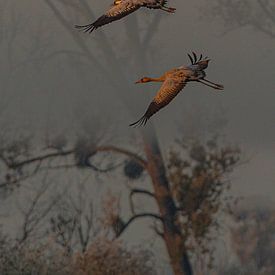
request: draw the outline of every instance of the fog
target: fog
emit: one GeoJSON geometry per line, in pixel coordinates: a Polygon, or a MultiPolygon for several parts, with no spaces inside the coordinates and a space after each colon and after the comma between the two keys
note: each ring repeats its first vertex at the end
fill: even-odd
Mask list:
{"type": "MultiPolygon", "coordinates": [[[[106,132],[119,144],[127,142],[139,134],[139,129],[129,128],[129,124],[141,117],[159,87],[158,84],[134,85],[135,81],[144,76],[159,76],[169,69],[189,64],[187,53],[194,52],[210,57],[211,61],[206,73],[209,80],[223,84],[226,89],[222,92],[217,92],[198,83],[189,83],[182,93],[166,108],[150,119],[149,125],[154,123],[163,152],[167,152],[177,138],[189,131],[198,135],[207,136],[213,131],[218,132],[231,144],[239,146],[243,153],[243,164],[236,168],[232,176],[232,193],[246,197],[255,196],[265,199],[275,200],[275,84],[274,80],[275,62],[274,39],[248,25],[227,31],[221,20],[215,19],[211,20],[211,11],[204,0],[193,1],[173,0],[170,5],[177,7],[177,12],[173,15],[153,10],[141,10],[121,20],[108,25],[90,34],[79,32],[74,28],[75,24],[86,24],[95,19],[77,12],[77,6],[81,1],[71,0],[72,7],[64,11],[62,5],[56,5],[70,23],[64,26],[45,1],[30,0],[26,1],[10,0],[0,0],[0,77],[1,85],[0,120],[2,131],[1,135],[13,139],[27,132],[39,140],[47,136],[57,136],[62,133],[68,136],[79,136],[81,127],[94,127],[94,131],[106,132]],[[161,22],[149,34],[152,38],[145,48],[139,47],[141,43],[131,31],[139,29],[142,38],[146,37],[148,27],[152,21],[157,19],[158,14],[161,22]],[[91,51],[92,56],[82,55],[87,51],[91,51]],[[110,52],[110,57],[104,54],[105,49],[110,52]]],[[[111,2],[107,0],[90,0],[90,7],[96,18],[100,16],[111,2]]],[[[131,236],[127,238],[137,238],[140,242],[140,236],[131,236]]],[[[120,180],[119,175],[115,180],[120,180]]]]}
{"type": "MultiPolygon", "coordinates": [[[[138,107],[134,114],[130,114],[117,93],[113,91],[112,84],[108,85],[108,78],[97,71],[96,66],[84,68],[82,72],[89,81],[83,82],[83,78],[74,69],[72,58],[57,52],[65,50],[78,50],[74,41],[49,8],[43,1],[1,1],[3,6],[2,31],[1,66],[3,81],[9,79],[8,89],[2,84],[1,95],[4,106],[1,118],[4,124],[15,125],[17,129],[31,127],[35,133],[50,127],[51,131],[63,131],[76,127],[78,116],[88,116],[98,111],[101,119],[105,119],[112,125],[131,135],[134,130],[128,127],[129,123],[141,116],[157,89],[158,85],[136,86],[132,83],[142,76],[158,76],[168,69],[189,63],[187,53],[193,51],[209,56],[211,60],[207,73],[209,79],[225,85],[225,92],[218,94],[200,85],[191,83],[175,101],[152,119],[156,126],[161,142],[167,146],[177,137],[179,129],[184,120],[182,116],[191,109],[198,113],[209,114],[221,109],[227,121],[226,131],[228,140],[241,146],[250,162],[238,170],[233,188],[244,193],[259,193],[274,197],[274,187],[275,173],[273,168],[275,159],[273,152],[275,143],[274,106],[275,95],[274,90],[274,40],[264,34],[249,27],[239,28],[224,34],[224,26],[217,20],[210,21],[207,16],[210,11],[206,9],[204,1],[172,1],[172,5],[177,6],[178,12],[174,15],[164,15],[155,33],[150,47],[141,52],[133,52],[133,46],[125,36],[125,24],[136,16],[137,20],[146,22],[153,16],[151,11],[141,11],[121,21],[104,27],[97,33],[90,35],[76,32],[96,53],[99,62],[105,63],[104,57],[100,54],[99,45],[93,38],[100,36],[99,32],[103,31],[114,52],[118,55],[118,60],[129,59],[129,68],[123,68],[130,72],[127,76],[130,89],[126,88],[123,93],[131,94],[138,107]],[[144,71],[132,63],[134,54],[145,59],[149,55],[153,59],[144,71]],[[18,35],[9,50],[5,39],[18,20],[18,35]],[[11,54],[17,73],[13,68],[7,72],[6,68],[11,68],[7,56],[11,54]],[[34,41],[38,42],[42,49],[35,53],[34,41]],[[26,63],[20,68],[20,62],[26,63]],[[5,73],[11,74],[5,77],[5,73]]],[[[95,15],[99,15],[109,6],[109,1],[94,1],[91,6],[95,15]]],[[[76,17],[69,14],[72,24],[86,24],[90,18],[76,17]]],[[[113,71],[118,70],[114,66],[113,71]]],[[[77,1],[72,2],[77,5],[77,1]]]]}

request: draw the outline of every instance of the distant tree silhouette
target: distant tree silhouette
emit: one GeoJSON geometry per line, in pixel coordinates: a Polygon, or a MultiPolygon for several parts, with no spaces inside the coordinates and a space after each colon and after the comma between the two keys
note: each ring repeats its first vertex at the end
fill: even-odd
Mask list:
{"type": "Polygon", "coordinates": [[[235,211],[235,219],[237,226],[233,227],[231,231],[231,238],[234,251],[238,257],[240,269],[243,270],[243,274],[261,274],[270,275],[275,273],[275,265],[273,260],[275,256],[275,249],[274,251],[275,243],[274,239],[275,221],[275,213],[274,209],[257,208],[253,209],[247,209],[243,208],[235,211]]]}
{"type": "Polygon", "coordinates": [[[272,38],[275,38],[275,19],[274,15],[275,11],[275,4],[273,0],[215,0],[207,4],[210,13],[224,22],[226,31],[241,27],[251,27],[267,35],[272,38]]]}
{"type": "MultiPolygon", "coordinates": [[[[20,83],[24,83],[24,86],[27,90],[30,85],[26,82],[24,77],[30,68],[34,68],[33,73],[38,71],[45,63],[49,57],[48,53],[54,50],[50,47],[51,35],[46,31],[40,32],[41,28],[43,28],[43,22],[39,18],[36,22],[35,27],[31,27],[27,24],[27,18],[20,13],[15,5],[10,1],[3,0],[0,4],[0,22],[1,26],[0,33],[0,79],[1,85],[0,94],[1,98],[0,107],[0,111],[1,119],[3,120],[4,114],[14,100],[14,92],[18,87],[20,83]]],[[[1,124],[3,128],[3,121],[1,121],[1,124]]]]}

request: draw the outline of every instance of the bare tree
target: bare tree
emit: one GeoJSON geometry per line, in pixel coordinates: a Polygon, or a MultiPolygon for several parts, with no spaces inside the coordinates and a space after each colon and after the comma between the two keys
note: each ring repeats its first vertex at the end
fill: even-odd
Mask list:
{"type": "MultiPolygon", "coordinates": [[[[120,236],[125,230],[137,220],[144,218],[149,218],[155,221],[155,230],[162,238],[166,246],[172,268],[177,275],[189,275],[193,274],[190,258],[190,251],[186,232],[198,230],[201,237],[205,236],[205,232],[197,223],[203,215],[199,213],[203,206],[207,205],[210,212],[214,215],[216,207],[205,201],[205,197],[212,196],[212,188],[221,178],[224,174],[234,163],[228,163],[228,156],[226,152],[220,161],[219,156],[223,154],[219,150],[217,154],[207,153],[214,158],[215,165],[219,164],[216,172],[216,167],[209,167],[209,171],[201,164],[193,171],[194,183],[202,179],[201,190],[199,190],[203,195],[203,199],[199,200],[192,210],[191,216],[183,201],[176,197],[173,189],[174,184],[169,169],[169,165],[165,163],[154,127],[152,125],[140,131],[143,149],[141,155],[128,148],[92,140],[77,142],[73,145],[49,146],[38,153],[36,149],[27,153],[9,155],[6,149],[1,152],[2,165],[7,169],[20,176],[25,175],[46,169],[66,169],[73,168],[90,169],[94,172],[105,172],[113,170],[116,166],[99,167],[95,164],[95,159],[104,153],[111,155],[120,155],[127,164],[128,175],[132,176],[133,169],[136,178],[145,170],[151,181],[151,190],[135,188],[130,191],[130,201],[137,195],[144,195],[154,200],[158,209],[156,212],[151,211],[138,213],[132,202],[133,215],[126,221],[118,215],[115,221],[116,237],[120,236]],[[181,222],[182,216],[189,218],[187,224],[181,222]],[[207,191],[203,192],[206,185],[212,187],[206,187],[207,191]]],[[[135,100],[120,91],[129,90],[127,65],[126,67],[110,41],[99,29],[93,40],[98,46],[97,51],[105,58],[97,59],[96,55],[87,42],[88,38],[80,35],[73,28],[75,21],[80,15],[91,20],[94,16],[93,12],[85,0],[77,4],[73,1],[57,0],[59,1],[45,0],[45,4],[50,8],[60,23],[70,35],[78,49],[67,49],[55,52],[53,56],[65,53],[74,65],[77,59],[82,66],[96,67],[96,73],[103,75],[108,79],[112,87],[127,108],[129,112],[137,113],[135,100]]],[[[150,61],[149,54],[144,50],[150,48],[152,39],[160,21],[160,17],[157,13],[154,17],[150,17],[144,33],[139,30],[141,25],[135,16],[131,16],[125,25],[128,41],[131,45],[130,49],[136,54],[129,52],[127,64],[132,62],[140,74],[150,61]]],[[[62,244],[71,240],[72,232],[76,232],[76,219],[62,220],[58,219],[53,222],[53,229],[62,232],[65,224],[70,226],[70,232],[65,236],[59,235],[62,244]]],[[[206,228],[212,223],[204,212],[206,228]]],[[[185,190],[178,190],[175,194],[185,195],[185,190]]],[[[181,180],[184,186],[186,178],[185,176],[181,180]]],[[[82,236],[85,250],[86,243],[85,238],[82,236]]],[[[186,183],[193,185],[193,179],[186,183]]],[[[76,206],[77,215],[81,214],[76,206]]],[[[14,182],[18,183],[18,177],[14,182]]],[[[3,183],[7,186],[7,181],[3,183]]],[[[191,194],[187,192],[186,196],[191,194]]]]}
{"type": "MultiPolygon", "coordinates": [[[[161,237],[167,245],[176,245],[169,238],[176,226],[177,230],[177,236],[171,235],[180,243],[183,255],[194,258],[197,254],[204,254],[208,256],[211,265],[212,257],[209,246],[213,231],[219,225],[217,215],[228,206],[225,192],[229,186],[229,182],[226,177],[239,162],[239,150],[231,147],[220,146],[215,139],[209,141],[205,144],[194,142],[190,144],[183,140],[178,143],[178,149],[171,152],[165,171],[168,175],[167,179],[170,193],[166,194],[164,204],[168,209],[164,212],[154,209],[142,210],[136,209],[135,196],[143,196],[155,202],[158,209],[158,192],[166,192],[164,188],[156,189],[153,184],[151,189],[131,186],[129,194],[129,209],[132,214],[127,220],[121,214],[119,209],[108,206],[107,210],[109,225],[113,231],[113,238],[117,240],[131,226],[138,220],[145,218],[152,220],[152,225],[157,235],[161,237]],[[172,206],[168,203],[173,202],[172,206]]],[[[115,146],[85,142],[76,141],[74,146],[68,144],[65,148],[45,148],[46,152],[32,157],[31,152],[28,157],[19,161],[10,159],[7,165],[13,169],[20,167],[23,172],[39,164],[38,172],[45,169],[90,169],[95,173],[109,172],[122,166],[97,167],[93,163],[103,153],[108,153],[108,157],[115,155],[124,159],[124,175],[132,180],[140,178],[145,172],[154,183],[155,178],[149,161],[128,149],[115,146]]],[[[77,246],[84,252],[98,231],[94,223],[93,208],[89,202],[85,202],[85,189],[80,184],[77,198],[68,197],[64,213],[59,207],[59,213],[51,218],[51,231],[56,237],[56,242],[66,249],[69,256],[77,246]]],[[[170,254],[172,267],[176,259],[182,255],[170,254]]],[[[28,233],[28,228],[32,229],[32,219],[25,231],[28,233]]],[[[26,215],[26,221],[30,220],[31,215],[26,215]]],[[[175,253],[174,247],[168,248],[175,253]]],[[[35,205],[35,200],[30,209],[35,205]]]]}
{"type": "Polygon", "coordinates": [[[96,213],[96,210],[92,201],[87,194],[85,187],[86,179],[85,181],[79,182],[76,187],[77,190],[74,197],[69,194],[63,197],[59,203],[54,215],[50,219],[50,230],[47,234],[54,235],[55,242],[65,249],[70,256],[76,251],[80,251],[84,254],[88,247],[98,236],[104,232],[96,213]]]}
{"type": "Polygon", "coordinates": [[[64,194],[59,194],[59,193],[52,195],[53,181],[48,183],[48,175],[47,170],[42,177],[41,182],[38,186],[33,187],[29,188],[29,193],[31,193],[27,195],[27,200],[24,199],[24,204],[28,204],[28,206],[22,206],[22,203],[17,203],[23,219],[22,225],[19,227],[20,229],[19,235],[17,239],[17,244],[20,246],[24,245],[24,242],[29,241],[34,239],[38,232],[39,236],[44,236],[46,232],[43,229],[47,220],[49,216],[53,211],[59,201],[64,194]]]}
{"type": "MultiPolygon", "coordinates": [[[[23,159],[9,158],[2,154],[2,161],[8,168],[14,171],[25,171],[31,167],[35,167],[34,171],[41,167],[40,165],[46,161],[58,158],[69,157],[74,157],[76,162],[72,164],[81,167],[89,167],[95,170],[99,170],[90,161],[92,157],[101,152],[112,152],[126,156],[146,170],[151,179],[152,183],[153,191],[151,192],[144,190],[132,190],[130,195],[141,194],[155,198],[159,210],[157,214],[151,212],[135,214],[126,222],[118,235],[137,219],[147,217],[155,219],[162,224],[163,228],[162,233],[175,274],[192,274],[192,270],[185,243],[185,239],[178,221],[178,210],[177,203],[173,195],[169,181],[165,164],[162,155],[157,136],[152,126],[141,132],[142,136],[145,157],[140,156],[127,149],[109,145],[103,145],[91,144],[83,149],[78,146],[63,150],[23,159]]],[[[94,17],[93,13],[86,1],[82,1],[77,5],[71,1],[60,1],[54,2],[50,0],[45,0],[45,2],[54,13],[56,17],[62,25],[69,33],[78,47],[78,51],[65,50],[69,56],[81,58],[85,57],[88,61],[89,65],[97,68],[98,72],[107,77],[129,110],[135,110],[132,99],[120,93],[121,90],[128,89],[127,84],[127,74],[124,69],[122,64],[118,60],[117,52],[103,33],[99,31],[95,39],[108,63],[99,61],[95,56],[88,46],[84,38],[72,29],[73,23],[68,18],[73,14],[85,16],[90,18],[94,17]],[[117,70],[113,70],[114,66],[117,70]]],[[[139,25],[134,15],[125,26],[130,42],[135,53],[143,53],[149,46],[160,17],[157,14],[152,20],[145,34],[141,35],[139,29],[139,25]]],[[[131,58],[140,72],[146,67],[146,58],[141,58],[135,54],[131,54],[131,58]]]]}
{"type": "MultiPolygon", "coordinates": [[[[141,132],[144,146],[144,152],[146,156],[146,160],[124,149],[120,149],[116,148],[116,151],[131,156],[143,166],[146,167],[152,181],[156,196],[156,200],[159,208],[159,212],[163,215],[165,241],[167,248],[175,274],[193,274],[188,256],[183,248],[181,239],[180,229],[176,223],[176,206],[172,196],[171,191],[166,173],[165,166],[157,136],[153,126],[152,126],[141,132]]],[[[87,45],[84,37],[79,35],[72,27],[74,24],[67,15],[77,14],[85,17],[91,19],[95,18],[92,10],[85,0],[76,5],[73,1],[57,1],[45,0],[45,2],[65,29],[67,30],[78,47],[80,52],[99,73],[105,76],[129,110],[129,112],[135,110],[136,106],[133,104],[134,100],[124,95],[121,91],[129,90],[127,76],[122,63],[118,61],[117,52],[103,32],[98,31],[98,35],[94,37],[94,41],[100,46],[99,48],[107,61],[108,59],[108,64],[99,61],[87,45]]],[[[140,73],[146,66],[148,56],[144,50],[149,48],[152,39],[159,23],[159,14],[157,14],[147,26],[147,30],[142,37],[140,33],[137,18],[133,15],[125,25],[131,47],[135,53],[143,54],[142,58],[136,54],[129,55],[128,64],[132,59],[136,67],[140,73]]]]}

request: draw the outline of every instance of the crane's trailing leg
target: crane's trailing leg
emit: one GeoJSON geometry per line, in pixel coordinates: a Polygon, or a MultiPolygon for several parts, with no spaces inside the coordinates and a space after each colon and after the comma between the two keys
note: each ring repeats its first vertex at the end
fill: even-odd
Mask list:
{"type": "Polygon", "coordinates": [[[164,11],[171,13],[175,13],[176,9],[176,8],[171,7],[167,7],[166,4],[167,4],[167,0],[161,0],[161,7],[160,8],[164,11]]]}
{"type": "Polygon", "coordinates": [[[205,85],[214,89],[220,90],[224,90],[224,86],[219,84],[214,83],[204,79],[201,79],[197,80],[197,81],[205,85]]]}
{"type": "Polygon", "coordinates": [[[177,8],[167,7],[162,6],[160,9],[166,12],[171,13],[175,13],[176,9],[177,8]]]}
{"type": "Polygon", "coordinates": [[[206,79],[203,79],[204,81],[208,83],[219,87],[223,89],[225,87],[223,85],[212,82],[206,79]]]}

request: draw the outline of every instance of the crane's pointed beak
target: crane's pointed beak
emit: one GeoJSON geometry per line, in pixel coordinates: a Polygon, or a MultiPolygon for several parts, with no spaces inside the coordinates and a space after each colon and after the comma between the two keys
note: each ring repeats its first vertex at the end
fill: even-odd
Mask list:
{"type": "Polygon", "coordinates": [[[139,84],[143,82],[140,80],[139,80],[135,82],[135,84],[139,84]]]}

